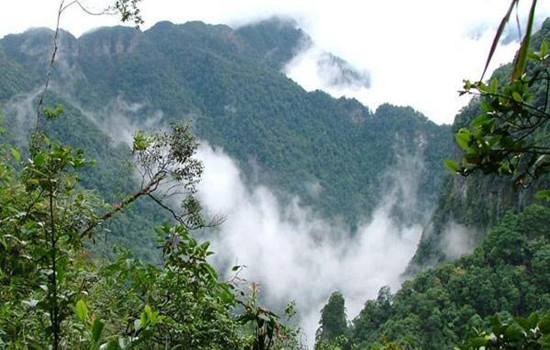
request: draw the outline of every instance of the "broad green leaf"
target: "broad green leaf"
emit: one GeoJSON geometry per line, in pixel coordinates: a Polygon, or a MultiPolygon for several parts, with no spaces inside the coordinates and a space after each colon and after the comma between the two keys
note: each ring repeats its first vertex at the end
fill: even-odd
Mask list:
{"type": "Polygon", "coordinates": [[[498,86],[498,79],[496,77],[491,80],[491,81],[489,89],[489,93],[494,94],[497,92],[498,86]]]}
{"type": "Polygon", "coordinates": [[[98,343],[101,339],[102,334],[104,327],[104,323],[98,318],[96,318],[93,323],[92,328],[92,339],[94,343],[98,343]]]}
{"type": "Polygon", "coordinates": [[[458,172],[460,169],[460,167],[456,161],[452,160],[445,160],[444,163],[445,166],[449,169],[454,172],[458,172]]]}
{"type": "Polygon", "coordinates": [[[489,317],[489,320],[492,326],[492,329],[494,333],[497,337],[501,335],[503,332],[503,326],[501,321],[498,315],[494,315],[489,317]]]}
{"type": "Polygon", "coordinates": [[[474,348],[476,349],[487,345],[487,341],[488,339],[484,337],[475,337],[477,338],[470,339],[470,340],[468,343],[469,346],[474,348]]]}
{"type": "Polygon", "coordinates": [[[44,165],[45,161],[45,155],[43,153],[39,153],[34,157],[33,162],[36,166],[40,166],[44,165]]]}
{"type": "Polygon", "coordinates": [[[512,98],[517,102],[522,102],[523,100],[522,96],[517,92],[515,90],[512,94],[512,98]]]}
{"type": "Polygon", "coordinates": [[[460,147],[464,150],[469,151],[471,148],[469,144],[471,139],[471,134],[468,130],[462,129],[456,134],[455,135],[455,139],[460,147]]]}
{"type": "Polygon", "coordinates": [[[121,347],[120,344],[120,340],[117,341],[116,339],[111,339],[106,345],[106,347],[104,343],[100,348],[100,349],[111,350],[120,350],[125,348],[123,347],[121,347]]]}
{"type": "Polygon", "coordinates": [[[475,128],[476,127],[480,127],[491,121],[492,118],[488,115],[486,114],[482,114],[471,121],[470,126],[475,128]]]}
{"type": "Polygon", "coordinates": [[[535,9],[537,0],[533,0],[529,14],[527,25],[527,29],[516,58],[512,75],[512,81],[515,81],[521,78],[524,74],[529,50],[531,35],[534,21],[535,13],[535,9]]]}
{"type": "Polygon", "coordinates": [[[509,340],[516,341],[520,340],[523,336],[523,332],[522,328],[518,325],[514,323],[505,329],[504,334],[505,338],[509,340]]]}
{"type": "Polygon", "coordinates": [[[541,44],[540,51],[540,55],[542,59],[545,59],[549,52],[548,49],[548,42],[545,40],[543,40],[541,44]]]}
{"type": "Polygon", "coordinates": [[[83,300],[79,300],[76,304],[76,313],[80,321],[83,323],[86,321],[88,314],[88,310],[86,305],[84,301],[83,300]]]}
{"type": "Polygon", "coordinates": [[[15,160],[19,162],[21,160],[21,156],[20,154],[15,148],[11,148],[10,150],[12,155],[15,160]]]}
{"type": "Polygon", "coordinates": [[[509,19],[512,11],[515,6],[519,3],[519,0],[512,0],[508,9],[505,15],[502,19],[498,28],[492,44],[490,50],[480,81],[482,82],[487,70],[497,46],[500,40],[500,38],[509,19]]]}

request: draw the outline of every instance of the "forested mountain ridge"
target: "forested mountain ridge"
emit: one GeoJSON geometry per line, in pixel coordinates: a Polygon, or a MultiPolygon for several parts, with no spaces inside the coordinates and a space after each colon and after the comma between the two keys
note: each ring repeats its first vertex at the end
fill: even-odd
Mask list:
{"type": "MultiPolygon", "coordinates": [[[[444,171],[440,161],[449,155],[451,147],[450,127],[436,125],[412,109],[383,105],[374,113],[353,99],[335,99],[320,91],[307,92],[278,71],[309,38],[289,22],[272,20],[234,31],[226,26],[193,22],[182,25],[161,22],[144,32],[124,27],[102,28],[76,39],[66,32],[62,32],[58,57],[54,70],[53,92],[87,118],[87,130],[96,129],[100,132],[118,129],[120,119],[136,126],[145,126],[160,120],[164,124],[184,119],[191,120],[198,137],[224,149],[231,156],[237,159],[248,176],[258,169],[262,181],[288,195],[299,195],[304,204],[311,205],[330,217],[343,217],[352,228],[358,219],[368,219],[384,192],[393,186],[389,171],[403,157],[418,157],[424,165],[420,170],[417,207],[411,212],[407,210],[408,219],[413,221],[433,205],[444,171]],[[321,189],[321,200],[309,190],[312,183],[321,189]]],[[[24,93],[41,85],[53,34],[43,28],[16,35],[9,35],[0,41],[1,71],[8,71],[1,98],[8,120],[24,93]]]]}

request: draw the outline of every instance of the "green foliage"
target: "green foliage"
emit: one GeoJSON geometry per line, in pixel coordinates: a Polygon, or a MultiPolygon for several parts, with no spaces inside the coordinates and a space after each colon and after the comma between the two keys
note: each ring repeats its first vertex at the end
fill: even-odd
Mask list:
{"type": "Polygon", "coordinates": [[[320,326],[316,333],[316,349],[323,349],[338,348],[343,345],[346,350],[347,337],[349,332],[348,329],[345,306],[345,301],[343,295],[339,292],[333,292],[327,303],[321,311],[321,318],[319,322],[320,326]]]}
{"type": "MultiPolygon", "coordinates": [[[[469,337],[470,331],[475,328],[482,332],[490,328],[489,316],[498,313],[502,315],[526,315],[538,311],[546,314],[550,308],[550,254],[550,238],[548,230],[550,226],[550,208],[534,205],[517,214],[509,213],[497,226],[490,230],[486,237],[471,255],[463,257],[452,263],[444,264],[429,271],[418,274],[414,279],[404,282],[400,290],[392,297],[387,290],[381,290],[377,300],[366,302],[363,310],[353,322],[351,342],[361,348],[368,349],[383,345],[384,341],[391,342],[405,349],[432,349],[453,348],[469,337]]],[[[528,338],[533,336],[537,339],[535,335],[528,333],[528,338]]]]}
{"type": "Polygon", "coordinates": [[[144,22],[141,16],[141,12],[139,6],[140,0],[116,0],[114,4],[111,7],[112,10],[114,10],[120,14],[122,22],[133,22],[137,28],[144,22]]]}
{"type": "MultiPolygon", "coordinates": [[[[259,285],[253,282],[250,286],[250,294],[248,297],[243,291],[239,292],[241,297],[247,297],[243,300],[237,297],[236,301],[243,309],[242,313],[236,319],[239,324],[247,329],[253,330],[247,338],[250,345],[250,350],[287,349],[301,349],[302,345],[298,339],[299,335],[299,329],[297,330],[285,325],[276,314],[266,308],[259,305],[258,295],[259,289],[259,285]]],[[[291,302],[285,310],[287,322],[295,315],[295,303],[291,302]]]]}
{"type": "MultiPolygon", "coordinates": [[[[253,336],[248,337],[241,326],[249,323],[244,321],[252,309],[248,307],[242,316],[235,314],[236,302],[233,285],[220,281],[217,273],[207,260],[211,253],[208,242],[200,244],[192,237],[184,226],[166,224],[157,230],[162,242],[163,265],[159,267],[125,256],[110,264],[91,257],[83,247],[88,234],[83,234],[96,217],[94,213],[96,200],[90,193],[75,188],[74,176],[67,167],[78,167],[84,164],[83,158],[66,148],[44,138],[45,149],[35,154],[19,174],[4,162],[0,163],[2,226],[0,244],[0,296],[4,302],[0,307],[0,345],[15,348],[41,348],[51,343],[52,347],[126,349],[148,347],[157,348],[174,345],[197,349],[274,349],[283,333],[287,338],[291,331],[280,324],[276,315],[264,309],[256,308],[259,325],[264,331],[256,330],[253,336]]],[[[253,305],[242,301],[239,305],[253,305]]]]}
{"type": "Polygon", "coordinates": [[[527,317],[509,318],[503,322],[498,314],[489,317],[491,327],[489,331],[484,331],[473,328],[470,337],[457,349],[466,350],[489,349],[529,349],[540,350],[550,348],[550,314],[546,313],[541,316],[537,313],[533,313],[527,317]]]}
{"type": "MultiPolygon", "coordinates": [[[[313,206],[327,216],[343,218],[346,222],[353,223],[371,214],[379,199],[392,185],[387,173],[400,157],[412,157],[420,143],[424,149],[416,154],[426,162],[420,170],[419,214],[436,199],[443,172],[441,160],[450,156],[452,148],[449,126],[437,126],[412,109],[384,105],[373,113],[354,99],[334,99],[320,91],[308,93],[274,68],[293,54],[291,48],[296,46],[303,34],[287,23],[274,21],[234,30],[226,26],[212,26],[197,22],[178,25],[163,22],[142,33],[130,28],[103,28],[73,40],[79,51],[68,50],[67,56],[76,72],[64,85],[69,85],[75,101],[66,100],[62,102],[67,112],[71,103],[82,117],[63,120],[56,124],[55,131],[66,134],[70,122],[72,133],[63,137],[87,140],[86,150],[95,159],[102,159],[102,152],[116,153],[106,149],[113,141],[94,141],[105,137],[80,109],[93,112],[94,120],[107,127],[118,127],[118,121],[108,109],[120,101],[142,107],[136,112],[123,112],[135,125],[162,111],[163,123],[178,122],[188,116],[198,137],[214,146],[222,146],[225,152],[238,161],[246,176],[253,179],[258,169],[265,184],[291,195],[299,194],[303,204],[313,206]],[[311,184],[318,184],[321,192],[311,191],[311,184]]],[[[33,78],[43,76],[43,70],[36,66],[37,58],[21,51],[23,42],[50,43],[52,37],[28,32],[1,40],[0,45],[5,48],[7,62],[16,62],[33,78]]],[[[118,174],[112,174],[118,167],[102,164],[93,171],[105,181],[94,181],[93,186],[108,196],[122,186],[108,181],[127,182],[118,174]]],[[[115,231],[131,236],[134,228],[118,224],[115,231]]],[[[54,70],[53,80],[64,72],[54,70]]],[[[126,221],[140,220],[138,215],[126,221]]]]}
{"type": "MultiPolygon", "coordinates": [[[[527,187],[535,180],[550,172],[548,133],[547,123],[550,118],[548,107],[550,74],[548,64],[548,45],[546,40],[541,39],[539,52],[531,52],[531,37],[536,1],[533,1],[527,24],[527,31],[522,42],[510,75],[511,81],[504,84],[495,76],[488,85],[482,81],[472,82],[465,80],[463,93],[478,94],[481,102],[482,113],[472,120],[469,126],[461,128],[455,135],[456,142],[464,152],[461,165],[448,160],[447,167],[465,176],[479,169],[486,174],[496,173],[514,176],[516,187],[527,187]]],[[[496,36],[487,61],[486,68],[490,61],[504,27],[514,6],[519,1],[512,1],[509,11],[503,20],[496,36]]],[[[544,38],[544,25],[543,32],[537,35],[544,38]]]]}
{"type": "Polygon", "coordinates": [[[34,136],[34,145],[27,160],[23,162],[20,152],[11,146],[0,164],[0,298],[4,301],[0,307],[0,346],[10,348],[65,348],[116,349],[161,348],[179,346],[196,349],[278,349],[285,344],[297,344],[297,332],[282,325],[276,315],[266,309],[257,308],[256,316],[259,328],[250,335],[243,319],[252,309],[248,308],[243,316],[238,315],[237,305],[252,305],[245,300],[236,302],[234,285],[219,280],[217,273],[207,260],[212,254],[208,242],[199,244],[189,233],[188,228],[204,226],[198,202],[188,198],[184,200],[181,213],[171,209],[158,198],[154,201],[170,212],[179,225],[164,224],[157,230],[161,244],[162,265],[153,265],[123,254],[114,262],[93,257],[85,247],[92,245],[100,223],[107,221],[141,195],[154,196],[165,181],[170,181],[172,188],[179,184],[191,195],[202,170],[202,165],[194,159],[196,143],[187,126],[174,125],[171,133],[149,133],[146,146],[134,148],[136,162],[146,178],[141,189],[113,207],[105,207],[100,198],[79,186],[78,173],[88,163],[81,152],[52,141],[42,133],[34,136]]]}

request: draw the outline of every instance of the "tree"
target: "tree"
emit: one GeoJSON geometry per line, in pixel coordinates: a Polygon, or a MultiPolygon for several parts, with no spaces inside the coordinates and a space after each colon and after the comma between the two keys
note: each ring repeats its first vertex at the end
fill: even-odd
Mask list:
{"type": "Polygon", "coordinates": [[[471,332],[470,337],[457,349],[464,350],[493,349],[497,350],[520,349],[540,350],[550,348],[550,314],[545,314],[541,316],[537,313],[533,313],[527,317],[508,318],[507,320],[502,320],[499,314],[489,317],[491,325],[491,332],[482,331],[474,328],[471,332]]]}
{"type": "MultiPolygon", "coordinates": [[[[197,349],[276,349],[293,342],[287,338],[297,337],[297,332],[282,325],[275,314],[257,306],[253,295],[253,308],[245,301],[248,295],[241,292],[242,301],[236,299],[234,284],[222,281],[207,259],[211,254],[208,241],[200,244],[191,236],[190,231],[219,221],[207,222],[202,218],[200,203],[193,197],[203,169],[201,162],[194,158],[197,144],[188,124],[173,124],[170,131],[140,132],[135,135],[132,149],[134,169],[140,176],[139,188],[116,204],[108,205],[94,193],[89,192],[80,185],[78,174],[83,167],[92,165],[84,157],[84,152],[50,139],[41,125],[62,116],[63,107],[44,107],[44,101],[57,49],[58,26],[44,90],[38,101],[36,127],[31,136],[28,157],[23,157],[17,149],[0,147],[0,326],[0,348],[62,348],[119,349],[183,347],[197,349]],[[102,224],[121,212],[140,197],[147,197],[172,216],[173,224],[166,223],[157,229],[163,260],[160,266],[137,260],[124,253],[114,262],[92,256],[88,250],[102,224]],[[253,336],[248,336],[246,324],[253,320],[258,326],[253,336]],[[235,310],[241,304],[245,309],[244,320],[235,310]]],[[[139,15],[136,5],[139,0],[125,0],[114,3],[126,20],[139,15]]],[[[65,9],[76,4],[82,7],[79,1],[61,1],[58,20],[65,9]]]]}
{"type": "Polygon", "coordinates": [[[321,311],[321,318],[319,322],[320,326],[317,331],[316,338],[317,343],[316,348],[323,348],[323,343],[337,342],[338,343],[345,343],[348,335],[348,330],[345,306],[345,300],[343,296],[340,292],[333,292],[327,303],[321,311]]]}
{"type": "MultiPolygon", "coordinates": [[[[490,83],[483,82],[483,78],[513,9],[517,7],[519,0],[513,0],[496,33],[481,79],[475,83],[465,79],[463,94],[476,94],[481,104],[482,113],[472,120],[469,125],[460,129],[455,135],[456,141],[464,152],[460,165],[453,161],[447,161],[446,165],[457,173],[466,176],[479,169],[486,174],[495,173],[513,176],[516,188],[527,187],[535,180],[550,172],[550,131],[547,124],[550,119],[549,107],[550,79],[548,44],[546,40],[537,38],[539,51],[535,52],[530,51],[533,43],[532,32],[537,0],[533,0],[527,22],[526,32],[509,74],[509,82],[500,81],[496,74],[490,83]]],[[[540,195],[549,197],[549,192],[540,192],[540,195]]],[[[550,25],[547,19],[544,26],[550,25]]]]}

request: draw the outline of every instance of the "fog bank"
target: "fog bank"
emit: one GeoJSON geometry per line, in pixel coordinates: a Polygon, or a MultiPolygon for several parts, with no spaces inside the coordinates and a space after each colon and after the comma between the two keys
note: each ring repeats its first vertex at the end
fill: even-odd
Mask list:
{"type": "Polygon", "coordinates": [[[320,315],[320,310],[332,292],[339,289],[345,297],[349,319],[358,313],[367,299],[376,297],[380,287],[388,285],[394,290],[399,287],[401,275],[414,253],[421,234],[421,226],[401,227],[390,218],[390,209],[394,203],[391,199],[384,199],[374,213],[372,221],[360,224],[357,234],[353,235],[345,228],[321,216],[310,208],[301,205],[298,197],[287,203],[282,203],[269,188],[261,185],[249,187],[244,183],[244,178],[236,163],[221,150],[204,143],[199,148],[198,157],[204,162],[205,172],[199,187],[199,198],[209,212],[222,214],[227,218],[214,237],[210,237],[215,255],[215,264],[227,268],[236,264],[248,266],[240,276],[260,283],[263,297],[271,304],[279,305],[296,299],[303,329],[308,343],[312,344],[320,315]]]}

